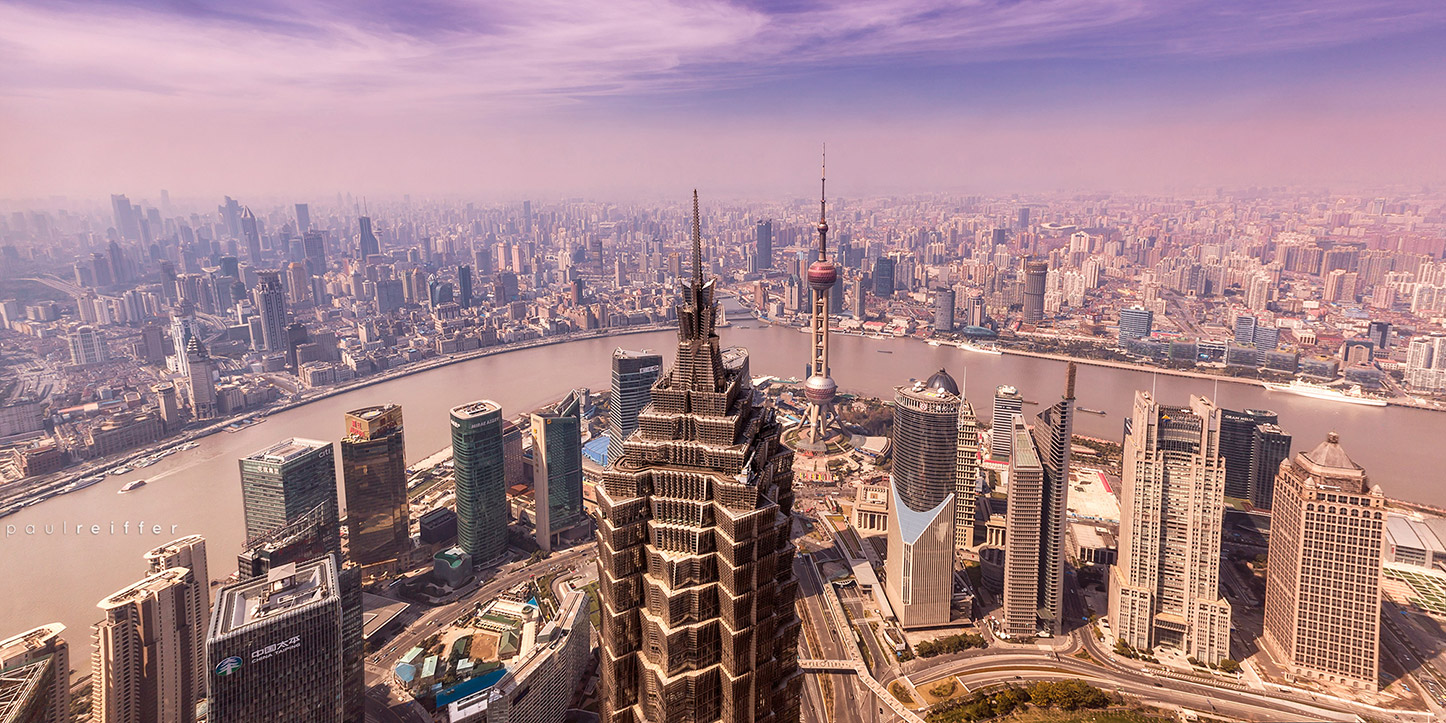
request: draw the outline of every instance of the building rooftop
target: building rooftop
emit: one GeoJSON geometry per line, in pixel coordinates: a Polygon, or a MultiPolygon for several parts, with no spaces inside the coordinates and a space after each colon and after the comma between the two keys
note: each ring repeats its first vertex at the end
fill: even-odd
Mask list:
{"type": "Polygon", "coordinates": [[[329,556],[302,564],[291,563],[270,569],[265,579],[257,578],[223,588],[218,593],[211,635],[220,635],[276,616],[283,613],[323,603],[338,596],[337,579],[332,558],[329,556]]]}
{"type": "Polygon", "coordinates": [[[50,623],[0,641],[0,660],[10,659],[20,653],[33,651],[42,649],[51,641],[63,633],[66,628],[62,623],[50,623]]]}
{"type": "Polygon", "coordinates": [[[451,414],[456,417],[463,419],[469,419],[496,411],[500,411],[502,405],[490,400],[479,400],[455,407],[451,410],[451,414]]]}
{"type": "Polygon", "coordinates": [[[332,443],[300,438],[290,438],[281,441],[267,448],[247,456],[245,460],[277,464],[285,464],[323,447],[330,447],[332,443]]]}
{"type": "Polygon", "coordinates": [[[126,605],[143,598],[154,592],[164,589],[179,582],[190,572],[188,568],[171,568],[166,570],[152,574],[102,600],[97,606],[104,610],[109,610],[126,605]]]}

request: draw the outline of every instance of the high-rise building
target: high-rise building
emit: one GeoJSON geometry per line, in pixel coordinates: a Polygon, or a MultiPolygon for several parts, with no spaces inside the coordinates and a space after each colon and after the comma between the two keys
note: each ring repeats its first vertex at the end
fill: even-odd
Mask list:
{"type": "Polygon", "coordinates": [[[1127,341],[1149,338],[1152,332],[1153,320],[1153,311],[1139,306],[1120,309],[1119,342],[1123,346],[1127,341]]]}
{"type": "Polygon", "coordinates": [[[1012,429],[1014,417],[1023,413],[1023,397],[1014,386],[1002,385],[996,389],[991,416],[990,455],[995,461],[1006,461],[1010,458],[1014,440],[1012,429]]]}
{"type": "Polygon", "coordinates": [[[1015,419],[1007,504],[1004,612],[1004,632],[1012,636],[1027,636],[1042,632],[1057,636],[1062,632],[1064,573],[1069,475],[1072,440],[1076,367],[1072,361],[1066,367],[1066,387],[1062,400],[1036,415],[1033,427],[1025,429],[1022,414],[1015,419]],[[1016,466],[1015,456],[1021,457],[1016,466]]]}
{"type": "Polygon", "coordinates": [[[1160,405],[1145,391],[1135,395],[1132,415],[1125,429],[1118,559],[1111,568],[1109,611],[1111,626],[1119,639],[1139,650],[1168,645],[1211,666],[1230,656],[1231,605],[1220,595],[1221,532],[1224,509],[1225,460],[1221,455],[1222,412],[1209,400],[1192,395],[1188,408],[1160,405]]]}
{"type": "Polygon", "coordinates": [[[752,271],[763,271],[773,268],[773,228],[771,220],[763,220],[757,222],[755,226],[755,251],[754,258],[756,267],[752,271]]]}
{"type": "Polygon", "coordinates": [[[771,409],[754,406],[746,351],[720,349],[714,282],[703,280],[699,220],[695,193],[693,229],[694,274],[677,309],[679,332],[676,366],[653,388],[653,403],[640,414],[638,433],[626,439],[621,457],[611,461],[598,488],[598,545],[601,597],[600,707],[602,723],[641,723],[645,721],[799,721],[802,680],[796,658],[800,624],[794,606],[797,591],[789,533],[792,502],[792,452],[780,443],[781,426],[771,409]]]}
{"type": "Polygon", "coordinates": [[[206,641],[209,689],[208,714],[210,723],[251,723],[255,721],[310,721],[318,723],[340,723],[345,719],[346,661],[341,584],[335,559],[330,555],[301,564],[291,563],[270,570],[267,575],[220,588],[206,641]]]}
{"type": "Polygon", "coordinates": [[[1268,553],[1264,619],[1264,648],[1292,674],[1373,691],[1379,687],[1379,666],[1382,560],[1386,499],[1379,486],[1371,486],[1364,470],[1345,453],[1335,432],[1310,452],[1301,452],[1280,467],[1276,482],[1268,553]]]}
{"type": "MultiPolygon", "coordinates": [[[[457,528],[458,545],[473,561],[475,566],[482,566],[500,558],[506,552],[508,515],[506,488],[511,481],[507,477],[504,430],[500,404],[483,400],[453,408],[450,413],[456,494],[457,528]]],[[[517,432],[519,467],[521,434],[517,432]]]]}
{"type": "Polygon", "coordinates": [[[359,228],[359,256],[364,263],[370,256],[380,254],[379,242],[373,231],[371,218],[362,215],[358,218],[359,228]]]}
{"type": "Polygon", "coordinates": [[[17,663],[11,666],[0,666],[0,719],[6,722],[35,723],[56,720],[72,720],[68,714],[63,718],[55,718],[55,691],[56,681],[62,678],[55,656],[46,654],[24,663],[17,663]]]}
{"type": "Polygon", "coordinates": [[[466,264],[458,265],[457,274],[458,284],[457,303],[463,308],[471,308],[473,299],[473,279],[472,270],[470,266],[466,264]]]}
{"type": "Polygon", "coordinates": [[[894,258],[884,256],[875,260],[872,273],[873,291],[874,295],[880,298],[891,298],[894,292],[896,263],[894,258]]]}
{"type": "Polygon", "coordinates": [[[213,374],[214,362],[210,357],[199,336],[191,336],[181,356],[185,361],[187,389],[193,417],[200,419],[212,418],[218,414],[215,381],[213,374]]]}
{"type": "MultiPolygon", "coordinates": [[[[191,638],[194,648],[190,656],[193,667],[191,679],[203,686],[205,678],[204,642],[205,628],[209,620],[211,596],[204,538],[198,534],[183,537],[151,550],[144,555],[149,574],[161,573],[173,568],[186,568],[190,570],[195,583],[189,591],[187,619],[193,620],[198,626],[191,638]]],[[[197,693],[204,696],[204,686],[197,693]]]]}
{"type": "Polygon", "coordinates": [[[352,410],[345,415],[346,433],[340,441],[350,557],[365,570],[379,565],[395,568],[406,555],[410,545],[406,468],[402,408],[394,403],[352,410]]]}
{"type": "Polygon", "coordinates": [[[951,288],[940,288],[935,290],[933,330],[941,332],[948,332],[953,330],[955,323],[955,291],[951,288]]]}
{"type": "Polygon", "coordinates": [[[71,363],[75,365],[86,365],[97,364],[107,361],[108,355],[104,339],[96,329],[89,325],[82,325],[72,330],[68,336],[71,363]]]}
{"type": "Polygon", "coordinates": [[[901,626],[907,628],[939,626],[949,624],[953,590],[954,531],[958,441],[962,396],[955,380],[942,368],[926,381],[895,388],[894,421],[892,429],[892,497],[890,501],[886,559],[886,594],[901,626]]]}
{"type": "Polygon", "coordinates": [[[1272,509],[1274,494],[1274,486],[1281,462],[1290,456],[1292,437],[1275,424],[1263,424],[1255,427],[1252,437],[1249,478],[1249,500],[1256,509],[1267,510],[1272,509]]]}
{"type": "Polygon", "coordinates": [[[262,262],[262,253],[261,240],[257,221],[249,206],[241,208],[239,221],[241,233],[244,237],[247,245],[250,266],[259,268],[262,262]]]}
{"type": "Polygon", "coordinates": [[[562,533],[575,528],[584,522],[582,499],[582,418],[583,392],[574,391],[553,408],[530,415],[530,424],[533,441],[533,478],[536,542],[542,551],[551,551],[562,533]]]}
{"type": "Polygon", "coordinates": [[[957,428],[955,491],[955,548],[973,548],[976,529],[976,507],[981,466],[981,432],[979,423],[972,406],[961,393],[961,397],[957,428]]]}
{"type": "Polygon", "coordinates": [[[808,267],[806,272],[811,298],[810,326],[811,344],[809,374],[803,385],[806,404],[804,427],[799,432],[798,441],[800,448],[815,453],[825,452],[825,440],[841,432],[840,421],[834,406],[838,384],[832,379],[829,359],[830,337],[830,292],[837,283],[837,266],[828,256],[825,188],[821,177],[820,218],[817,225],[818,239],[816,258],[808,267]]]}
{"type": "Polygon", "coordinates": [[[133,206],[125,194],[112,194],[111,198],[113,207],[113,213],[117,232],[125,239],[133,241],[141,241],[139,224],[133,206]]]}
{"type": "Polygon", "coordinates": [[[326,442],[291,437],[239,460],[247,541],[251,541],[268,535],[297,521],[317,507],[322,507],[333,525],[339,516],[337,498],[333,444],[326,442]]]}
{"type": "MultiPolygon", "coordinates": [[[[66,627],[59,623],[51,623],[0,641],[0,686],[12,679],[28,683],[33,692],[28,695],[34,702],[24,702],[18,697],[9,703],[22,712],[11,719],[20,723],[68,723],[73,720],[70,709],[69,645],[61,636],[66,627]],[[22,673],[21,668],[34,665],[41,662],[49,662],[45,670],[30,670],[22,673]]],[[[0,692],[0,712],[6,712],[4,694],[0,692]]]]}
{"type": "Polygon", "coordinates": [[[1367,332],[1367,338],[1371,340],[1377,350],[1384,351],[1389,350],[1391,323],[1387,321],[1377,320],[1369,321],[1367,332]]]}
{"type": "Polygon", "coordinates": [[[300,234],[305,234],[311,230],[308,204],[304,203],[298,203],[294,205],[294,209],[297,221],[297,232],[300,234]]]}
{"type": "Polygon", "coordinates": [[[197,703],[206,695],[205,679],[196,679],[198,638],[204,635],[208,611],[199,610],[200,590],[208,584],[197,579],[189,568],[177,567],[154,573],[99,602],[104,618],[94,626],[94,650],[92,668],[92,719],[104,723],[155,721],[162,723],[182,723],[193,720],[197,703]]]}
{"type": "Polygon", "coordinates": [[[621,455],[623,443],[636,428],[638,415],[651,401],[651,389],[662,369],[662,355],[645,352],[631,351],[618,348],[613,353],[612,368],[611,396],[609,402],[609,431],[608,460],[621,455]]]}
{"type": "Polygon", "coordinates": [[[253,300],[260,318],[262,335],[261,339],[252,339],[252,347],[258,351],[273,352],[286,352],[287,305],[285,291],[280,278],[280,272],[275,270],[258,271],[258,282],[253,291],[253,300]]]}
{"type": "MultiPolygon", "coordinates": [[[[1271,410],[1248,409],[1240,411],[1226,409],[1221,411],[1219,448],[1225,464],[1225,495],[1237,499],[1250,499],[1253,441],[1256,428],[1262,425],[1279,423],[1277,414],[1271,410]]],[[[1269,473],[1274,476],[1274,469],[1269,473]]]]}
{"type": "Polygon", "coordinates": [[[1026,323],[1038,323],[1044,319],[1044,300],[1048,266],[1047,261],[1030,259],[1024,262],[1023,271],[1023,318],[1026,323]]]}
{"type": "Polygon", "coordinates": [[[325,233],[321,231],[308,231],[303,232],[302,242],[305,264],[312,275],[321,276],[327,272],[326,239],[325,233]]]}

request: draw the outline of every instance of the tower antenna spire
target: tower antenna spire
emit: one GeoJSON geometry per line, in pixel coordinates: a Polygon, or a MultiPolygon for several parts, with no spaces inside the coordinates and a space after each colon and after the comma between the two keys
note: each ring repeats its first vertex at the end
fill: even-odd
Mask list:
{"type": "Polygon", "coordinates": [[[827,236],[828,226],[826,220],[826,142],[823,147],[821,165],[820,219],[818,224],[819,238],[819,260],[827,261],[827,236]]]}
{"type": "Polygon", "coordinates": [[[692,225],[693,261],[693,276],[695,288],[701,288],[703,281],[701,254],[701,232],[698,193],[695,188],[693,195],[692,225]]]}

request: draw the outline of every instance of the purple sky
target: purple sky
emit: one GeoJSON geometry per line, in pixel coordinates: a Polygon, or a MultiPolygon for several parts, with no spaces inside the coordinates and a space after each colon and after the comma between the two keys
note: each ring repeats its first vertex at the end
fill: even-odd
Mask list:
{"type": "Polygon", "coordinates": [[[617,198],[648,197],[699,186],[721,196],[806,195],[814,183],[819,142],[828,141],[833,190],[846,194],[928,191],[1157,190],[1302,183],[1323,186],[1439,183],[1446,179],[1446,4],[1429,0],[1008,0],[819,2],[815,0],[530,0],[519,2],[341,0],[313,3],[277,2],[0,0],[0,197],[151,192],[164,187],[176,194],[452,193],[501,198],[579,194],[617,198]]]}

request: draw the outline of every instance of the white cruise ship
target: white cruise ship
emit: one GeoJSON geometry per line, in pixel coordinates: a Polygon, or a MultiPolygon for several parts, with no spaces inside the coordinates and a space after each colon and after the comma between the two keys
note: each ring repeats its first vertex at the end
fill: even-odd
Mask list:
{"type": "Polygon", "coordinates": [[[1388,405],[1385,400],[1364,395],[1359,386],[1354,386],[1347,390],[1336,389],[1325,385],[1312,383],[1299,380],[1295,380],[1287,384],[1267,382],[1262,383],[1268,391],[1283,392],[1323,400],[1368,406],[1383,407],[1388,405]]]}

